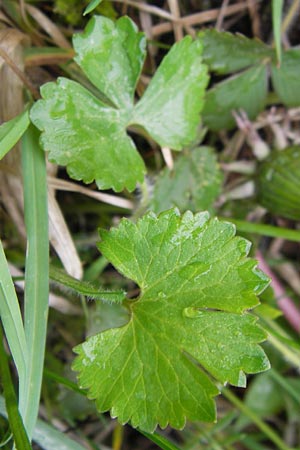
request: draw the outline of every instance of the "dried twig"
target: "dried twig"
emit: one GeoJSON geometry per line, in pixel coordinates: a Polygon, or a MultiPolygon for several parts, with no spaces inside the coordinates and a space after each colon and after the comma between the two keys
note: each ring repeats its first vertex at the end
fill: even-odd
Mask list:
{"type": "Polygon", "coordinates": [[[134,208],[133,202],[124,198],[111,195],[100,192],[96,192],[90,189],[81,186],[75,183],[63,180],[53,177],[48,177],[48,182],[51,187],[57,190],[69,191],[70,192],[77,192],[95,199],[99,201],[130,210],[134,208]]]}
{"type": "Polygon", "coordinates": [[[227,7],[228,9],[229,0],[223,0],[217,20],[215,27],[219,32],[222,28],[222,26],[224,18],[226,11],[227,7]]]}

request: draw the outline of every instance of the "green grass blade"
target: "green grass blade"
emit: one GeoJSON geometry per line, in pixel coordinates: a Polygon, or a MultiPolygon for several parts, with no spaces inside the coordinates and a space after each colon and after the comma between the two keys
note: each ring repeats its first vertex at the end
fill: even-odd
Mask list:
{"type": "Polygon", "coordinates": [[[102,1],[103,0],[92,0],[87,6],[84,11],[83,14],[84,16],[88,14],[94,10],[102,1]]]}
{"type": "Polygon", "coordinates": [[[32,450],[28,437],[25,430],[21,416],[19,412],[18,407],[17,400],[10,372],[8,360],[4,347],[3,342],[3,335],[2,326],[0,322],[0,378],[2,382],[3,389],[5,400],[7,414],[11,432],[14,440],[15,446],[17,449],[28,450],[32,450]]]}
{"type": "Polygon", "coordinates": [[[250,222],[245,221],[232,218],[218,217],[221,219],[235,224],[238,232],[244,232],[256,234],[265,236],[282,238],[291,241],[300,242],[300,231],[287,228],[280,227],[269,225],[250,222]]]}
{"type": "MultiPolygon", "coordinates": [[[[56,429],[52,426],[47,424],[42,420],[38,420],[35,428],[33,432],[33,439],[39,446],[45,450],[51,450],[55,449],[62,450],[86,450],[83,446],[68,437],[68,436],[56,429]]],[[[0,413],[3,417],[7,417],[7,414],[3,397],[0,396],[0,413]]],[[[19,447],[19,450],[23,450],[23,447],[19,447]]]]}
{"type": "Polygon", "coordinates": [[[142,434],[147,438],[153,442],[160,448],[163,450],[180,450],[180,448],[178,447],[166,438],[154,432],[153,434],[138,430],[141,434],[142,434]]]}
{"type": "Polygon", "coordinates": [[[296,403],[300,406],[300,393],[294,389],[289,380],[288,380],[278,372],[274,369],[271,369],[269,373],[273,380],[279,384],[281,388],[287,392],[293,398],[296,403]]]}
{"type": "Polygon", "coordinates": [[[25,132],[28,127],[30,123],[29,117],[28,110],[25,110],[24,112],[7,122],[3,123],[0,127],[0,161],[4,157],[7,152],[15,145],[25,132]]]}
{"type": "Polygon", "coordinates": [[[1,273],[0,282],[0,314],[9,347],[18,372],[20,383],[21,384],[25,378],[26,371],[27,349],[23,324],[18,300],[9,270],[1,241],[0,242],[0,275],[1,273]]]}
{"type": "Polygon", "coordinates": [[[76,292],[77,294],[86,296],[91,299],[99,300],[116,303],[120,303],[126,299],[126,292],[122,290],[114,291],[101,290],[95,286],[88,283],[89,282],[80,281],[72,277],[62,270],[51,266],[49,275],[51,280],[56,282],[76,292]]]}
{"type": "Polygon", "coordinates": [[[28,242],[27,246],[25,280],[25,305],[24,312],[25,318],[24,322],[28,353],[27,373],[25,389],[20,390],[20,409],[29,438],[31,437],[37,418],[43,370],[47,325],[49,278],[49,253],[47,199],[46,172],[45,157],[38,144],[39,132],[31,125],[22,139],[22,156],[24,187],[25,222],[28,242]]]}
{"type": "Polygon", "coordinates": [[[68,436],[41,420],[38,420],[35,429],[33,433],[33,439],[39,446],[45,450],[51,450],[55,449],[60,450],[86,450],[86,448],[81,445],[68,437],[68,436]]]}
{"type": "Polygon", "coordinates": [[[273,30],[275,45],[277,60],[279,67],[281,63],[281,24],[282,16],[283,4],[283,0],[272,0],[272,14],[273,30]]]}
{"type": "Polygon", "coordinates": [[[291,450],[272,428],[265,422],[252,410],[244,403],[229,389],[225,387],[221,387],[222,395],[226,398],[251,420],[265,435],[269,439],[274,443],[277,449],[282,450],[291,450]]]}

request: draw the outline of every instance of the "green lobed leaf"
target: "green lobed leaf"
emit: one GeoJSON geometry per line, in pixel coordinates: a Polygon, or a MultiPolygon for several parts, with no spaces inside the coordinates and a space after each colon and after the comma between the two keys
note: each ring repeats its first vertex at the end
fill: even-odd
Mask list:
{"type": "Polygon", "coordinates": [[[267,79],[267,70],[265,65],[259,65],[261,66],[253,67],[218,84],[207,92],[206,96],[206,100],[203,112],[203,121],[206,126],[215,131],[223,129],[230,129],[235,127],[235,120],[232,114],[233,111],[244,110],[250,119],[254,119],[259,112],[263,110],[267,93],[268,86],[267,79]]]}
{"type": "Polygon", "coordinates": [[[73,37],[74,48],[77,54],[75,60],[98,89],[104,93],[117,107],[131,110],[133,106],[134,93],[136,84],[144,62],[146,50],[146,40],[144,34],[139,32],[134,22],[127,17],[122,17],[117,22],[98,16],[94,16],[88,23],[84,32],[73,37]]]}
{"type": "Polygon", "coordinates": [[[104,104],[78,83],[60,77],[56,83],[47,83],[41,89],[41,93],[44,99],[37,102],[31,110],[31,117],[35,125],[42,130],[41,143],[45,150],[49,150],[49,160],[62,165],[66,165],[70,177],[89,183],[95,180],[100,190],[112,188],[116,191],[121,191],[125,186],[130,190],[134,189],[137,181],[142,182],[145,170],[144,164],[132,141],[125,132],[126,120],[120,111],[104,104]]]}
{"type": "Polygon", "coordinates": [[[141,126],[162,146],[170,147],[175,150],[180,150],[196,139],[200,120],[200,112],[202,111],[204,94],[208,81],[207,68],[201,63],[202,45],[198,40],[193,42],[191,36],[187,36],[173,46],[160,65],[141,100],[137,105],[133,115],[132,122],[141,126]]]}
{"type": "Polygon", "coordinates": [[[300,65],[300,49],[292,49],[287,51],[282,54],[282,59],[281,66],[278,68],[276,64],[272,64],[272,83],[275,91],[280,99],[284,105],[291,107],[296,107],[300,105],[299,77],[300,65]]]}
{"type": "Polygon", "coordinates": [[[215,153],[213,148],[203,146],[184,153],[176,159],[173,170],[166,168],[160,174],[155,184],[153,192],[153,197],[150,204],[150,208],[156,213],[161,212],[175,206],[182,212],[189,210],[195,212],[201,210],[213,211],[213,204],[220,192],[222,180],[222,173],[219,167],[215,153]]]}
{"type": "Polygon", "coordinates": [[[253,65],[258,64],[266,60],[269,60],[274,57],[274,51],[257,39],[250,39],[240,34],[234,34],[227,32],[220,32],[214,29],[209,29],[200,32],[198,36],[203,45],[203,60],[208,66],[210,70],[219,74],[227,74],[241,70],[253,65]]]}
{"type": "Polygon", "coordinates": [[[215,406],[212,398],[219,393],[211,378],[239,386],[245,386],[245,373],[253,373],[265,370],[270,366],[262,348],[256,344],[265,339],[265,334],[256,324],[256,319],[246,311],[258,305],[257,295],[268,285],[268,278],[256,268],[256,261],[247,258],[250,245],[245,239],[235,236],[235,228],[232,224],[209,218],[209,213],[193,214],[187,211],[182,217],[175,208],[157,216],[152,212],[147,214],[135,224],[126,219],[122,220],[118,228],[100,232],[100,250],[119,272],[137,283],[141,290],[139,298],[126,302],[131,316],[127,325],[107,330],[94,336],[75,348],[77,355],[73,367],[79,374],[80,387],[89,389],[89,397],[95,399],[99,411],[111,411],[112,417],[117,417],[122,424],[130,421],[131,425],[152,433],[157,424],[163,428],[169,424],[175,428],[182,428],[187,420],[215,421],[215,406]]]}
{"type": "Polygon", "coordinates": [[[112,188],[116,191],[124,189],[133,190],[138,182],[143,182],[145,166],[126,130],[129,125],[136,125],[145,129],[159,144],[179,150],[193,141],[196,136],[200,119],[199,115],[203,105],[202,99],[207,82],[206,68],[201,62],[201,44],[187,37],[173,47],[163,61],[140,102],[134,107],[134,94],[136,85],[145,57],[145,37],[128,17],[123,17],[116,22],[104,17],[94,17],[88,24],[84,34],[74,36],[74,45],[77,55],[76,60],[90,80],[106,97],[107,103],[100,99],[76,82],[61,78],[55,83],[48,83],[42,87],[41,92],[43,99],[38,101],[31,110],[31,121],[42,131],[41,144],[48,153],[50,161],[66,166],[70,176],[88,183],[95,180],[100,190],[112,188]]]}

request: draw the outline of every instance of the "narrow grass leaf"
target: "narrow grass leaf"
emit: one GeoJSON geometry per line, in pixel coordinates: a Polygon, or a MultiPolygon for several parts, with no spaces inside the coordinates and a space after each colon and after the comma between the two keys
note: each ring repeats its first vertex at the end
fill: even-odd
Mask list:
{"type": "Polygon", "coordinates": [[[281,24],[283,5],[283,0],[272,0],[272,16],[273,30],[275,45],[277,60],[279,67],[281,63],[281,24]]]}
{"type": "Polygon", "coordinates": [[[24,185],[25,222],[28,242],[27,246],[25,280],[25,333],[29,356],[28,357],[26,385],[20,392],[20,409],[27,432],[30,439],[36,422],[38,411],[42,377],[47,325],[49,277],[48,273],[49,259],[47,198],[45,157],[38,144],[39,132],[31,125],[22,139],[22,158],[24,185]]]}
{"type": "Polygon", "coordinates": [[[41,420],[38,420],[35,429],[33,433],[33,439],[39,446],[45,450],[51,450],[55,449],[64,450],[86,450],[86,447],[84,447],[75,441],[71,439],[64,433],[56,429],[52,426],[41,420]]]}
{"type": "Polygon", "coordinates": [[[126,299],[126,292],[122,290],[116,291],[111,291],[101,290],[88,282],[80,281],[72,277],[63,271],[52,266],[50,268],[50,279],[74,291],[80,295],[88,296],[91,299],[100,300],[108,302],[120,303],[126,299]]]}
{"type": "Polygon", "coordinates": [[[271,60],[273,56],[274,50],[264,44],[264,43],[257,39],[251,39],[241,34],[235,34],[227,32],[220,32],[215,29],[207,29],[200,32],[198,36],[203,45],[203,62],[208,65],[210,71],[223,75],[228,74],[242,70],[257,64],[260,64],[267,59],[271,60]]]}
{"type": "Polygon", "coordinates": [[[2,383],[5,400],[6,410],[7,411],[9,424],[16,448],[21,450],[32,450],[21,416],[19,412],[18,407],[17,400],[10,372],[8,360],[4,347],[3,342],[3,335],[2,326],[0,323],[0,378],[2,383]]]}
{"type": "Polygon", "coordinates": [[[92,0],[85,9],[83,13],[83,17],[84,16],[88,14],[94,10],[102,1],[103,0],[92,0]]]}
{"type": "Polygon", "coordinates": [[[287,228],[270,225],[266,224],[254,223],[232,218],[225,218],[223,219],[235,224],[238,231],[241,232],[251,233],[266,236],[272,237],[276,237],[291,241],[300,242],[300,231],[287,228]]]}
{"type": "MultiPolygon", "coordinates": [[[[47,450],[59,449],[60,450],[85,450],[85,447],[84,447],[75,441],[69,438],[67,435],[41,420],[38,420],[35,428],[33,432],[33,439],[42,449],[47,450]]],[[[3,397],[0,396],[0,413],[3,417],[7,417],[7,414],[3,397]]],[[[21,446],[20,449],[24,450],[21,446]]]]}
{"type": "Polygon", "coordinates": [[[243,413],[250,418],[251,421],[256,424],[262,433],[264,433],[267,438],[275,444],[275,448],[279,450],[291,450],[282,440],[274,430],[265,422],[251,409],[244,403],[232,392],[227,387],[222,387],[221,391],[224,397],[228,400],[235,406],[243,413]]]}
{"type": "Polygon", "coordinates": [[[27,349],[23,324],[18,300],[9,270],[1,241],[0,242],[0,272],[1,276],[0,283],[0,314],[9,347],[18,372],[20,383],[24,380],[26,369],[27,349]]]}
{"type": "Polygon", "coordinates": [[[44,376],[50,380],[54,381],[58,384],[59,384],[72,391],[81,395],[86,396],[87,392],[84,390],[79,388],[78,385],[65,377],[58,374],[48,369],[44,368],[44,376]]]}
{"type": "Polygon", "coordinates": [[[4,123],[0,127],[0,161],[18,141],[24,133],[28,127],[30,123],[29,117],[28,110],[25,110],[24,112],[12,119],[4,123]]]}
{"type": "Polygon", "coordinates": [[[290,378],[286,378],[280,374],[277,370],[273,369],[269,372],[271,378],[277,383],[279,384],[281,388],[287,392],[294,400],[300,407],[300,395],[299,391],[295,389],[291,382],[295,381],[290,378]]]}

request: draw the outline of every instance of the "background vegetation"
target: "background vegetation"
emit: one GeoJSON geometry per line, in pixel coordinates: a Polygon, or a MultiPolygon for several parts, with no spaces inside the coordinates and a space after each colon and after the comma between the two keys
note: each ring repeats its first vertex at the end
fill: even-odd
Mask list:
{"type": "Polygon", "coordinates": [[[87,449],[248,449],[300,449],[300,384],[299,380],[300,282],[299,272],[300,166],[300,91],[299,84],[300,54],[299,1],[196,1],[192,0],[144,1],[102,1],[93,12],[114,20],[126,14],[146,33],[148,53],[137,88],[137,96],[141,97],[162,59],[173,44],[188,34],[196,39],[198,31],[204,47],[203,60],[208,67],[210,79],[202,116],[203,126],[195,143],[179,153],[160,147],[145,135],[128,129],[147,167],[146,181],[131,192],[99,191],[95,183],[87,185],[70,179],[64,167],[44,162],[43,153],[37,151],[39,132],[31,125],[20,143],[8,152],[28,127],[28,105],[40,98],[39,87],[63,75],[94,89],[73,60],[72,34],[83,30],[91,15],[82,13],[89,3],[75,0],[37,1],[2,0],[0,12],[0,121],[9,122],[0,128],[0,236],[4,250],[0,249],[0,313],[14,363],[5,341],[0,351],[2,394],[0,398],[0,438],[4,449],[12,448],[14,439],[20,449],[31,448],[17,408],[17,372],[23,393],[18,402],[26,430],[33,431],[33,448],[78,450],[87,449]],[[117,225],[124,215],[135,221],[149,210],[158,213],[176,205],[181,212],[206,210],[235,224],[239,234],[252,241],[251,255],[257,259],[261,268],[272,280],[271,286],[261,295],[261,305],[254,311],[269,336],[263,347],[273,367],[267,372],[248,377],[247,389],[224,387],[217,401],[218,423],[187,423],[183,431],[167,428],[152,435],[119,424],[108,415],[98,413],[94,404],[76,384],[76,374],[70,369],[74,358],[73,348],[89,336],[127,319],[118,304],[97,301],[98,287],[121,292],[124,288],[132,298],[138,295],[137,284],[124,280],[97,250],[98,229],[117,225]],[[48,237],[47,204],[49,216],[50,263],[49,315],[47,328],[44,320],[48,306],[48,237]],[[23,327],[18,303],[21,304],[25,323],[23,327]],[[34,430],[34,423],[39,408],[39,420],[34,430]],[[39,402],[39,385],[42,377],[42,388],[39,402]],[[26,239],[31,245],[26,253],[26,239]],[[18,298],[11,282],[11,273],[18,298]],[[46,338],[45,365],[43,358],[46,338]]]}

